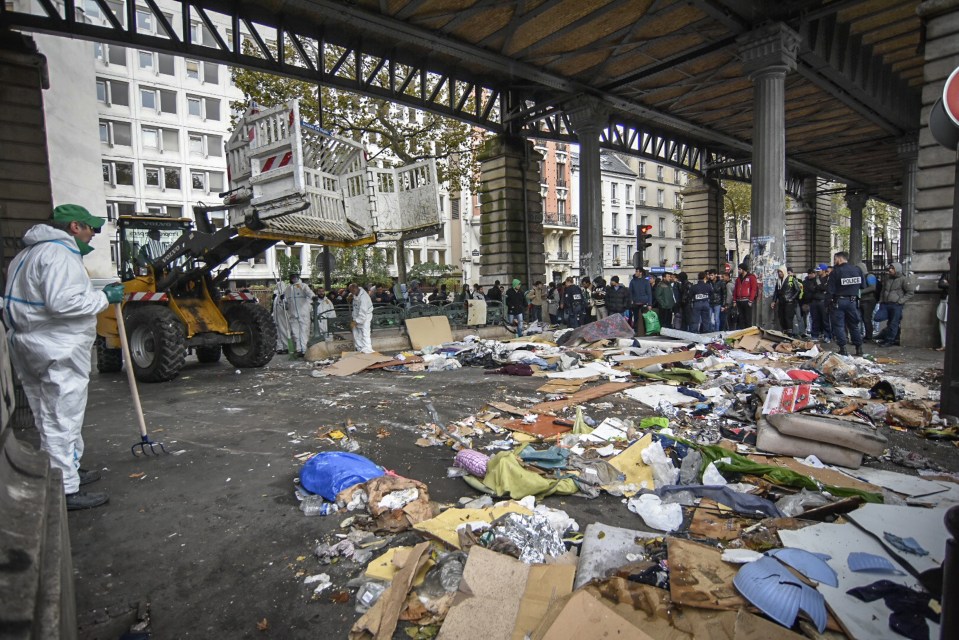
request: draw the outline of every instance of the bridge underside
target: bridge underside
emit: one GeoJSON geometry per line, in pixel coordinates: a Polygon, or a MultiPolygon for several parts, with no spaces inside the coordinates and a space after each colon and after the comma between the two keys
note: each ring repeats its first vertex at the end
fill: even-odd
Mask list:
{"type": "Polygon", "coordinates": [[[162,50],[307,79],[450,115],[496,131],[576,141],[569,119],[570,106],[583,96],[597,97],[605,109],[601,146],[681,167],[692,173],[743,180],[751,178],[752,82],[742,68],[741,43],[759,25],[773,21],[784,23],[801,36],[797,68],[785,81],[787,190],[799,195],[804,177],[819,176],[844,182],[890,202],[901,203],[901,162],[896,153],[897,140],[918,130],[922,63],[917,0],[783,0],[775,3],[737,0],[368,0],[346,3],[335,0],[278,0],[270,2],[199,0],[181,3],[181,15],[166,16],[149,0],[160,36],[137,32],[134,2],[122,3],[118,14],[110,14],[106,1],[96,0],[109,20],[101,25],[87,22],[73,0],[55,5],[49,0],[38,0],[26,14],[0,9],[0,25],[162,50]],[[196,44],[184,24],[202,22],[211,36],[196,44]],[[209,18],[215,14],[229,16],[233,29],[218,32],[209,18]]]}

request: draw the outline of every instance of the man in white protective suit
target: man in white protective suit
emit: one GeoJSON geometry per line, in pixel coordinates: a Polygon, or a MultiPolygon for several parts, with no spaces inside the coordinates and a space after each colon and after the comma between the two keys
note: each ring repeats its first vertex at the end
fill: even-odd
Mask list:
{"type": "Polygon", "coordinates": [[[373,353],[370,333],[373,310],[372,300],[367,292],[355,283],[350,283],[349,288],[352,298],[352,321],[351,326],[354,339],[354,351],[365,353],[373,353]]]}
{"type": "Polygon", "coordinates": [[[275,289],[273,303],[273,317],[277,330],[277,338],[276,349],[277,353],[284,354],[289,353],[289,339],[291,335],[290,328],[290,307],[286,296],[288,285],[278,280],[275,289]]]}
{"type": "Polygon", "coordinates": [[[286,291],[286,298],[288,303],[290,332],[297,355],[302,357],[305,353],[310,334],[310,330],[312,322],[312,300],[314,293],[308,285],[302,282],[298,274],[289,274],[290,283],[286,291]]]}
{"type": "Polygon", "coordinates": [[[114,303],[122,302],[124,295],[123,284],[108,284],[103,291],[95,290],[83,265],[82,256],[92,251],[89,243],[106,220],[92,215],[81,205],[65,204],[56,207],[50,220],[32,227],[23,236],[25,248],[12,260],[4,301],[4,319],[7,326],[11,360],[31,407],[40,436],[41,449],[49,455],[52,467],[62,472],[67,508],[71,510],[97,507],[109,501],[106,493],[80,491],[81,486],[100,479],[99,471],[79,468],[85,445],[81,434],[85,411],[91,366],[91,351],[96,335],[96,315],[114,303]]]}
{"type": "Polygon", "coordinates": [[[326,294],[324,287],[319,286],[316,293],[318,300],[316,311],[316,316],[318,320],[320,334],[324,339],[328,331],[329,319],[334,318],[334,306],[332,302],[326,294]]]}

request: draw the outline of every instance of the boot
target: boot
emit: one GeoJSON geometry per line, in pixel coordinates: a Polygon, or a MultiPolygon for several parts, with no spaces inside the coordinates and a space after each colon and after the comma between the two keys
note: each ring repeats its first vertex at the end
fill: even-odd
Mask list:
{"type": "Polygon", "coordinates": [[[863,356],[863,350],[862,345],[855,345],[855,355],[858,356],[863,356]]]}
{"type": "Polygon", "coordinates": [[[102,476],[98,470],[88,470],[81,468],[78,471],[80,479],[80,486],[86,485],[99,480],[102,476]]]}
{"type": "Polygon", "coordinates": [[[79,491],[71,494],[66,494],[66,505],[68,511],[86,509],[97,507],[107,503],[109,499],[107,494],[102,492],[83,492],[79,491]]]}
{"type": "Polygon", "coordinates": [[[848,356],[849,355],[847,350],[845,346],[840,346],[840,347],[838,351],[838,355],[844,356],[848,356]]]}

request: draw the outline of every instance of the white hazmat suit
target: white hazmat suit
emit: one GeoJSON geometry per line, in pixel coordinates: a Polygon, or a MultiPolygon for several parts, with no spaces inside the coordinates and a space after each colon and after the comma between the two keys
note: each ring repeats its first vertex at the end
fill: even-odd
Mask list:
{"type": "Polygon", "coordinates": [[[324,337],[328,332],[328,320],[334,317],[334,306],[331,300],[327,296],[323,296],[318,302],[316,313],[318,320],[320,332],[324,337]]]}
{"type": "Polygon", "coordinates": [[[4,305],[11,359],[30,404],[40,436],[41,448],[49,454],[52,466],[62,471],[65,494],[79,492],[79,468],[84,446],[81,432],[85,411],[91,365],[91,351],[96,335],[96,315],[107,308],[108,302],[104,293],[94,289],[82,262],[81,253],[75,240],[65,232],[43,224],[30,228],[24,236],[25,248],[11,262],[4,305]]]}
{"type": "Polygon", "coordinates": [[[354,347],[355,351],[365,353],[373,353],[370,333],[373,310],[373,306],[372,301],[368,293],[363,288],[358,288],[357,292],[354,296],[352,303],[352,319],[355,324],[352,331],[354,339],[354,347]]]}
{"type": "Polygon", "coordinates": [[[312,299],[314,295],[312,289],[300,280],[289,285],[286,290],[286,295],[289,311],[290,334],[293,338],[295,350],[299,353],[305,353],[311,331],[312,309],[312,299]]]}
{"type": "Polygon", "coordinates": [[[276,296],[273,302],[273,317],[277,330],[277,351],[287,352],[288,348],[288,340],[290,337],[290,322],[289,305],[286,299],[288,285],[278,281],[275,291],[276,296]]]}

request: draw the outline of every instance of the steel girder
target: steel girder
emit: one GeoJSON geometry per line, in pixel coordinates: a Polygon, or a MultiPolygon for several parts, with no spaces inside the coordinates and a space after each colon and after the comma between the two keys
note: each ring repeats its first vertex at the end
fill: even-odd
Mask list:
{"type": "MultiPolygon", "coordinates": [[[[146,8],[128,0],[124,1],[122,15],[115,15],[105,0],[95,0],[102,18],[89,20],[75,0],[36,0],[36,9],[30,13],[15,11],[0,4],[0,26],[153,50],[270,73],[345,90],[448,116],[489,130],[576,143],[577,138],[562,107],[577,88],[541,72],[508,81],[486,78],[431,61],[428,57],[416,59],[380,45],[375,38],[376,29],[386,29],[386,24],[373,25],[374,34],[367,40],[326,32],[323,26],[300,20],[294,29],[288,16],[272,13],[260,6],[213,0],[184,0],[178,3],[180,11],[170,19],[153,0],[144,0],[146,8]],[[155,32],[144,32],[137,28],[137,10],[149,10],[157,24],[155,32]],[[193,23],[201,25],[210,42],[194,42],[191,29],[193,23]],[[228,21],[226,30],[217,24],[228,21]]],[[[677,126],[702,135],[698,128],[661,113],[646,114],[643,107],[606,95],[620,114],[625,107],[636,110],[640,119],[669,124],[665,129],[617,117],[610,118],[601,137],[601,145],[610,150],[645,158],[699,175],[707,175],[703,167],[721,164],[724,168],[708,172],[709,177],[749,181],[750,144],[722,136],[708,144],[674,134],[677,126]]],[[[817,168],[791,162],[796,178],[787,180],[787,191],[798,197],[801,193],[801,172],[843,179],[817,168]]]]}

